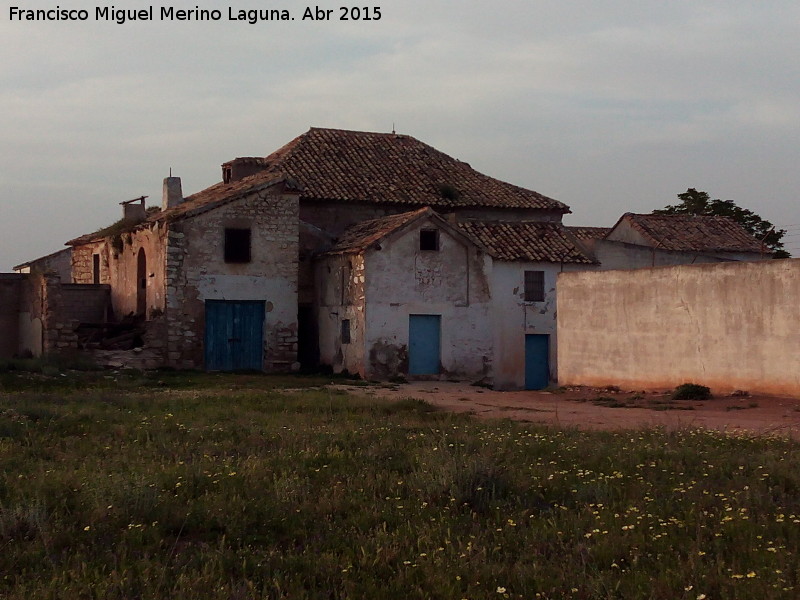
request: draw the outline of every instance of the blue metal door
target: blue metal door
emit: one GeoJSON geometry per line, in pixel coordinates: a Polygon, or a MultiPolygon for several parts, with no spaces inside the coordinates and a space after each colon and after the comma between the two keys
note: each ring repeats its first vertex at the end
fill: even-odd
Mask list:
{"type": "Polygon", "coordinates": [[[409,315],[409,375],[439,374],[440,369],[440,315],[409,315]]]}
{"type": "Polygon", "coordinates": [[[234,301],[206,300],[205,305],[205,360],[206,370],[232,371],[239,370],[263,370],[263,332],[265,308],[263,301],[234,301]]]}
{"type": "Polygon", "coordinates": [[[549,384],[549,335],[533,334],[525,335],[525,389],[530,390],[545,389],[549,384]]]}

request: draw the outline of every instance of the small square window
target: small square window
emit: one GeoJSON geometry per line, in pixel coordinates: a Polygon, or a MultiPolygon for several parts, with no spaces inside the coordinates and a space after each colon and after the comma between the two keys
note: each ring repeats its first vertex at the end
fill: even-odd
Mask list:
{"type": "Polygon", "coordinates": [[[439,229],[424,229],[420,231],[420,251],[439,251],[439,229]]]}
{"type": "Polygon", "coordinates": [[[524,300],[528,302],[541,302],[545,300],[544,271],[524,271],[524,300]]]}
{"type": "Polygon", "coordinates": [[[225,262],[232,263],[247,263],[251,261],[251,229],[225,228],[225,243],[224,256],[225,262]]]}
{"type": "Polygon", "coordinates": [[[348,344],[351,342],[350,321],[349,319],[343,319],[341,322],[341,344],[348,344]]]}

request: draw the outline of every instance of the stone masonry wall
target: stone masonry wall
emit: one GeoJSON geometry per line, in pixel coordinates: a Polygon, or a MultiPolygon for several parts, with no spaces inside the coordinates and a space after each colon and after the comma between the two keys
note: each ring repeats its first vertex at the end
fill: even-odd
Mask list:
{"type": "Polygon", "coordinates": [[[80,322],[78,319],[73,319],[67,310],[60,277],[54,275],[46,274],[38,278],[42,311],[42,329],[43,333],[42,350],[44,354],[74,352],[78,350],[78,337],[76,330],[80,322]]]}
{"type": "Polygon", "coordinates": [[[264,349],[264,370],[271,371],[293,368],[297,358],[298,197],[275,188],[264,189],[205,213],[172,223],[167,233],[166,266],[166,308],[167,364],[179,368],[204,368],[205,300],[247,301],[256,300],[265,302],[264,349]],[[226,228],[249,228],[251,232],[251,261],[246,263],[226,263],[224,259],[224,233],[226,228]]]}

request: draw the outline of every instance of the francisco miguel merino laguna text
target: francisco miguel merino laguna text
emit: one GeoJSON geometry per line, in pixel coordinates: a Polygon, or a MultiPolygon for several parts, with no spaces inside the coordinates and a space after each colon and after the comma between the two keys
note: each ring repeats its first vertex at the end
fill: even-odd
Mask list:
{"type": "MultiPolygon", "coordinates": [[[[86,21],[90,19],[91,11],[84,9],[73,9],[57,6],[51,9],[30,9],[13,6],[9,9],[9,21],[86,21]]],[[[94,8],[94,20],[114,22],[120,25],[131,21],[153,21],[156,14],[153,6],[137,9],[123,9],[112,6],[94,8]]],[[[227,21],[243,21],[253,24],[263,21],[284,21],[295,20],[287,9],[237,9],[227,6],[227,21]]],[[[194,9],[177,9],[173,7],[159,7],[158,18],[162,21],[221,21],[224,13],[217,9],[202,9],[197,5],[194,9]]],[[[337,7],[341,13],[338,20],[379,20],[381,16],[380,6],[365,6],[363,7],[337,7]]],[[[316,7],[305,7],[301,20],[332,20],[333,9],[325,9],[316,7]]]]}

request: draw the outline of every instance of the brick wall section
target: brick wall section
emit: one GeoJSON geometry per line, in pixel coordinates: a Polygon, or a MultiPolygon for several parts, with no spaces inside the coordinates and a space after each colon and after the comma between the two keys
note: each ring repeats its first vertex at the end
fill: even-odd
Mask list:
{"type": "Polygon", "coordinates": [[[167,235],[166,264],[166,360],[168,365],[178,368],[202,368],[204,364],[205,300],[257,300],[265,302],[264,369],[268,371],[291,369],[297,358],[298,198],[270,187],[205,213],[171,224],[167,235]],[[251,262],[242,264],[224,262],[224,231],[226,227],[251,229],[251,262]]]}
{"type": "Polygon", "coordinates": [[[62,320],[77,320],[83,323],[101,323],[106,321],[107,310],[110,297],[110,286],[102,284],[97,285],[89,284],[61,284],[61,304],[62,320]]]}

